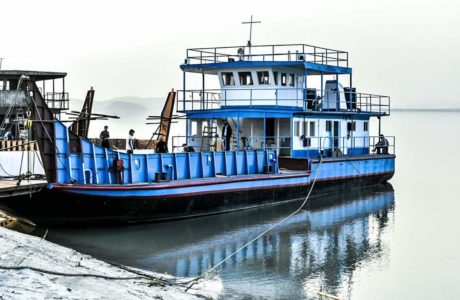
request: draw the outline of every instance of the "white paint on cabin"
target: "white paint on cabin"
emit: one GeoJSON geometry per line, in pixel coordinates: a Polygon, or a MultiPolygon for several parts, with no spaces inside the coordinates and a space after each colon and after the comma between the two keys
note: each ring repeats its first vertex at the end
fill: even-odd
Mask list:
{"type": "Polygon", "coordinates": [[[258,67],[260,68],[223,69],[219,71],[218,75],[221,87],[221,102],[222,106],[280,106],[303,107],[303,75],[301,71],[292,68],[278,67],[258,67]]]}
{"type": "Polygon", "coordinates": [[[369,120],[350,120],[339,118],[329,118],[331,119],[308,117],[294,117],[292,132],[293,139],[292,150],[298,150],[338,148],[342,150],[343,154],[347,154],[349,148],[358,148],[369,147],[369,120]],[[309,138],[311,142],[304,146],[304,138],[309,138]],[[334,138],[336,144],[334,148],[334,138]],[[334,130],[337,125],[337,131],[334,130]],[[335,134],[336,131],[338,135],[335,134]]]}

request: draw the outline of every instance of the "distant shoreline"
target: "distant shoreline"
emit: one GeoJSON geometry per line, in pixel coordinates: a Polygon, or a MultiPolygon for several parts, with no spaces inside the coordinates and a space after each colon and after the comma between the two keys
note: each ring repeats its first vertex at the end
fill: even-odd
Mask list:
{"type": "Polygon", "coordinates": [[[414,109],[408,108],[393,108],[392,111],[398,111],[417,112],[460,112],[460,108],[445,108],[441,109],[427,108],[414,109]]]}

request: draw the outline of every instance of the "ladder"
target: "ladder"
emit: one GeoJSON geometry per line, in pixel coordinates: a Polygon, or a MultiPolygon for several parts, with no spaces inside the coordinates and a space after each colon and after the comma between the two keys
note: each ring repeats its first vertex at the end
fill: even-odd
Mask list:
{"type": "Polygon", "coordinates": [[[209,151],[215,151],[215,145],[213,145],[212,140],[212,139],[217,137],[218,136],[217,131],[217,126],[205,126],[202,133],[201,144],[200,148],[202,152],[203,151],[203,147],[204,139],[207,138],[209,147],[210,147],[209,151]]]}
{"type": "Polygon", "coordinates": [[[16,102],[13,102],[8,108],[6,113],[5,114],[4,119],[3,119],[1,124],[0,125],[0,137],[3,137],[8,127],[11,127],[10,122],[10,118],[14,109],[16,105],[16,102]]]}
{"type": "Polygon", "coordinates": [[[14,120],[16,127],[16,131],[18,139],[19,138],[29,139],[28,135],[28,131],[25,126],[25,123],[26,119],[24,113],[24,111],[22,107],[18,107],[17,109],[16,107],[16,119],[14,120]]]}

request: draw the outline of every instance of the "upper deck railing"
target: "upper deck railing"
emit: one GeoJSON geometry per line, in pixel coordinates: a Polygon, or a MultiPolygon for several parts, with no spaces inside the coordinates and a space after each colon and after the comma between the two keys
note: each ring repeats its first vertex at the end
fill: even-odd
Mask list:
{"type": "Polygon", "coordinates": [[[335,100],[327,100],[319,96],[312,99],[307,97],[307,89],[270,88],[272,89],[218,89],[196,90],[179,90],[177,94],[177,112],[183,112],[201,110],[210,110],[230,108],[243,108],[273,107],[274,109],[290,107],[302,111],[326,112],[337,111],[344,112],[367,113],[378,115],[389,115],[391,110],[390,100],[389,96],[378,95],[366,93],[348,92],[338,92],[334,90],[324,92],[330,92],[335,100]],[[336,106],[331,108],[331,103],[336,106]]]}
{"type": "Polygon", "coordinates": [[[278,44],[276,45],[264,45],[242,46],[215,47],[205,48],[195,48],[187,49],[186,63],[191,64],[199,64],[220,63],[238,61],[303,61],[316,63],[320,64],[344,67],[348,67],[348,52],[304,44],[278,44]]]}
{"type": "Polygon", "coordinates": [[[47,104],[50,109],[60,111],[69,109],[69,93],[67,92],[47,92],[44,98],[47,104]]]}

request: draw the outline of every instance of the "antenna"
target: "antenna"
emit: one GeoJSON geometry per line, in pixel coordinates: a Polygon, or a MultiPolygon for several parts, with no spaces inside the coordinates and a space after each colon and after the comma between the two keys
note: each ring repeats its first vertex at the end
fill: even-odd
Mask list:
{"type": "Polygon", "coordinates": [[[250,24],[250,31],[249,38],[247,46],[250,47],[252,46],[252,25],[255,24],[261,23],[261,21],[253,21],[253,16],[251,15],[250,21],[244,22],[241,23],[244,24],[250,24]]]}

